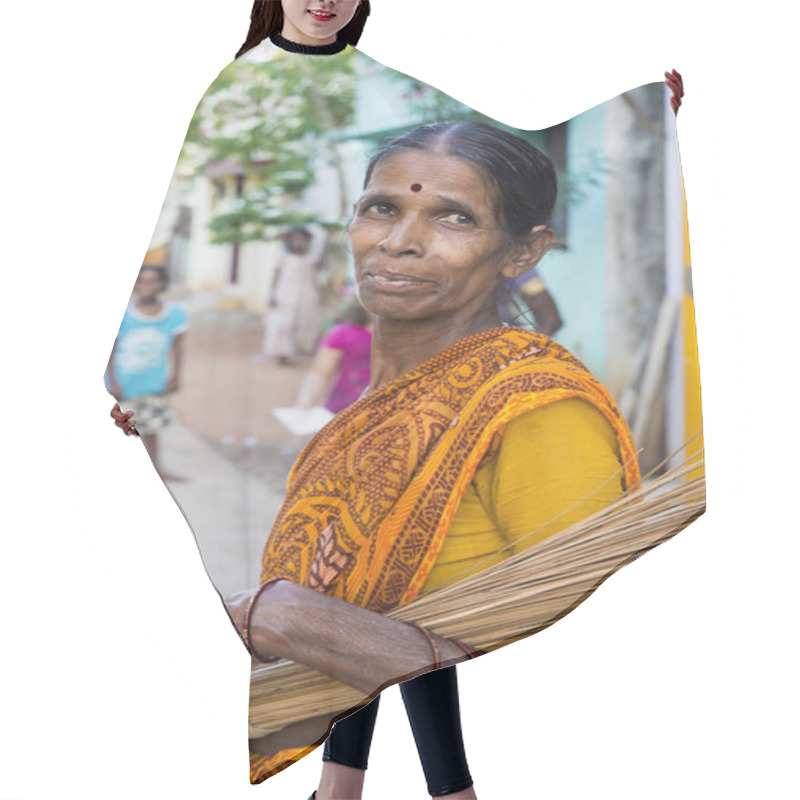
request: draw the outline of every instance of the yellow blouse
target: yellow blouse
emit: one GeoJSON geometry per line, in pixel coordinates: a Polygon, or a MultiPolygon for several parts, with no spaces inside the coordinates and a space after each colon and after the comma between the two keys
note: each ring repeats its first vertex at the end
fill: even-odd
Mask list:
{"type": "Polygon", "coordinates": [[[476,473],[459,505],[438,557],[423,588],[423,593],[436,588],[456,577],[462,578],[487,568],[605,507],[623,493],[621,464],[614,431],[601,412],[583,400],[568,398],[526,413],[507,424],[500,448],[493,458],[476,473]],[[510,544],[503,553],[497,552],[510,544]]]}

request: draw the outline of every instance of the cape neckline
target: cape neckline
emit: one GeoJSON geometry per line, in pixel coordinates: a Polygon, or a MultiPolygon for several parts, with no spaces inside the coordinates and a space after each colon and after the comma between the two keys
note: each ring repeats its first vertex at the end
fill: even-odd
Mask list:
{"type": "Polygon", "coordinates": [[[347,46],[347,41],[340,33],[336,41],[329,44],[319,45],[307,45],[294,42],[284,37],[279,33],[271,34],[270,41],[278,47],[289,52],[298,53],[309,55],[330,55],[338,53],[344,50],[347,46]]]}

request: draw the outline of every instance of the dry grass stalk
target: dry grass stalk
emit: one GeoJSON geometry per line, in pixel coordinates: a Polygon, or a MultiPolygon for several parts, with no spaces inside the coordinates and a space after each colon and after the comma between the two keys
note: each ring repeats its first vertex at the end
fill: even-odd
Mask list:
{"type": "MultiPolygon", "coordinates": [[[[705,478],[686,478],[693,470],[702,469],[702,455],[698,455],[656,477],[648,476],[642,488],[624,496],[606,508],[486,570],[439,589],[387,614],[393,618],[418,622],[441,636],[456,638],[482,650],[495,649],[513,639],[541,631],[574,609],[617,569],[681,531],[705,510],[705,478]]],[[[283,661],[254,669],[251,676],[250,725],[252,739],[307,718],[345,711],[367,701],[363,693],[300,664],[283,661]]]]}

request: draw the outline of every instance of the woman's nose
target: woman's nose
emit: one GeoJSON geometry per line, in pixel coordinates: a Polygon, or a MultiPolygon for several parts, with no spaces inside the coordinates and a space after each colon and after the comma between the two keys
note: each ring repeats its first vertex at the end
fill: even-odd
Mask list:
{"type": "Polygon", "coordinates": [[[413,220],[399,220],[392,226],[392,230],[386,238],[379,243],[378,247],[391,256],[413,255],[418,256],[424,252],[424,242],[420,225],[413,220]]]}

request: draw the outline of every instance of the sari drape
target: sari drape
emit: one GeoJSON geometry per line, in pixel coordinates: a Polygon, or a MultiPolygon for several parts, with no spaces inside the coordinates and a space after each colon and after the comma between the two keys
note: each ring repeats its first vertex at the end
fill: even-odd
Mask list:
{"type": "MultiPolygon", "coordinates": [[[[261,581],[281,577],[370,610],[385,612],[416,597],[432,569],[460,500],[477,470],[497,452],[506,425],[521,414],[565,398],[581,398],[596,407],[611,424],[617,439],[625,489],[639,482],[635,444],[619,409],[607,391],[576,357],[544,335],[506,326],[466,337],[400,378],[368,394],[329,423],[302,451],[289,477],[286,498],[267,541],[262,560],[261,581]]],[[[314,748],[281,751],[270,757],[251,755],[251,782],[261,782],[314,748]]]]}

